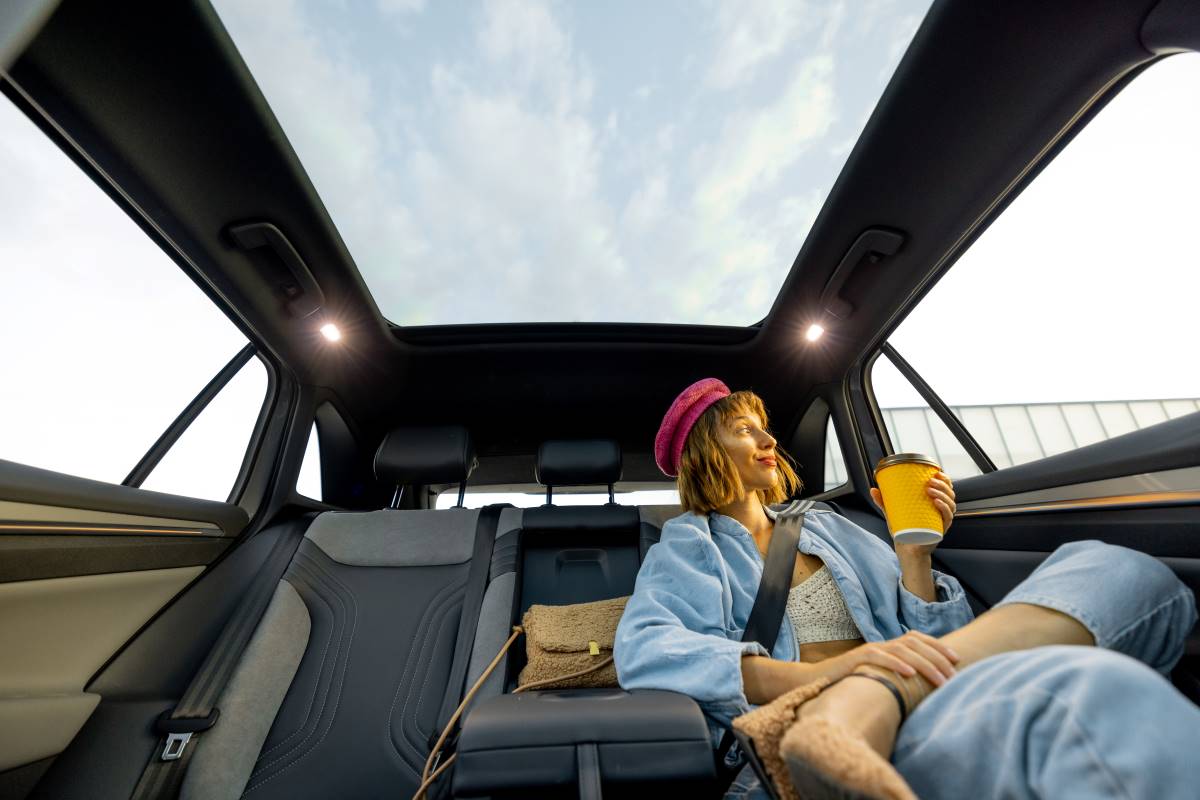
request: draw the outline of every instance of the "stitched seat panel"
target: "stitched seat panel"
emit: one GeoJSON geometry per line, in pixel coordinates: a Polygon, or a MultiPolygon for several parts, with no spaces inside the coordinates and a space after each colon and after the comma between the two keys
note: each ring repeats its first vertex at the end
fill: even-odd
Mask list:
{"type": "Polygon", "coordinates": [[[313,619],[309,645],[272,726],[244,793],[253,799],[305,796],[398,797],[414,792],[428,751],[428,739],[444,694],[463,601],[468,564],[393,568],[348,566],[331,560],[319,547],[304,541],[285,577],[296,588],[313,619]]]}

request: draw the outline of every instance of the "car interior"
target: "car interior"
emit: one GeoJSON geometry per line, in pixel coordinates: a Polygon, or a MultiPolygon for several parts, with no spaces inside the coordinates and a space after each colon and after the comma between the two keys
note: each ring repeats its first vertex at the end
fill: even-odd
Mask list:
{"type": "MultiPolygon", "coordinates": [[[[870,500],[874,464],[897,449],[872,389],[871,367],[882,356],[896,364],[979,467],[958,481],[954,529],[933,553],[934,568],[959,578],[977,615],[987,610],[1062,543],[1093,538],[1156,555],[1195,591],[1200,581],[1200,411],[1025,463],[1001,467],[888,342],[889,336],[991,224],[1113,98],[1155,64],[1200,51],[1200,4],[1192,0],[934,1],[844,162],[765,317],[751,326],[589,321],[401,325],[388,320],[221,18],[207,0],[166,3],[26,0],[0,8],[0,90],[243,334],[248,344],[186,405],[121,484],[0,459],[0,798],[410,797],[451,714],[532,604],[567,605],[630,595],[641,564],[678,502],[631,503],[629,492],[674,488],[655,466],[652,443],[663,412],[683,387],[707,375],[759,393],[810,497],[889,542],[887,523],[870,500]],[[142,483],[246,363],[263,365],[267,389],[227,499],[214,501],[149,489],[142,483]],[[319,446],[319,499],[296,489],[311,437],[319,446]],[[536,505],[471,502],[490,493],[537,493],[536,505]],[[802,335],[817,318],[827,327],[821,349],[806,348],[802,335]],[[317,327],[335,320],[343,341],[333,346],[317,327]],[[828,449],[836,449],[841,480],[832,481],[828,449]]],[[[673,692],[584,689],[513,693],[525,656],[519,641],[471,700],[451,747],[458,757],[431,797],[720,796],[713,743],[697,703],[673,692]]],[[[1194,633],[1171,680],[1185,698],[1200,704],[1200,637],[1194,633]]],[[[20,375],[9,374],[5,393],[27,391],[20,375]]]]}

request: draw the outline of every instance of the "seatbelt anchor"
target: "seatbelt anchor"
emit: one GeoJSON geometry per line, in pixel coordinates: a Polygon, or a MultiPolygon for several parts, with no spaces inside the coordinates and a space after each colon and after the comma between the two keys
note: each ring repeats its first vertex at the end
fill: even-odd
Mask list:
{"type": "Polygon", "coordinates": [[[171,717],[172,710],[165,711],[158,719],[155,726],[157,731],[167,736],[165,745],[160,757],[162,761],[171,761],[180,759],[193,734],[210,729],[216,722],[219,717],[219,709],[213,708],[206,717],[183,717],[175,718],[171,717]]]}

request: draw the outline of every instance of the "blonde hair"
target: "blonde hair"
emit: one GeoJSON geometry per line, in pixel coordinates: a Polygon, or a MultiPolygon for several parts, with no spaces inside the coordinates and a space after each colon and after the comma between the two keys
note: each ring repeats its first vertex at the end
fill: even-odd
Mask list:
{"type": "MultiPolygon", "coordinates": [[[[746,491],[736,467],[719,438],[719,426],[743,414],[757,414],[765,430],[769,422],[762,399],[750,391],[739,391],[717,401],[699,417],[686,439],[679,464],[678,485],[681,506],[688,511],[706,514],[743,496],[746,491]]],[[[802,483],[794,470],[791,457],[776,445],[778,482],[768,490],[755,490],[764,505],[784,501],[802,488],[802,483]]]]}

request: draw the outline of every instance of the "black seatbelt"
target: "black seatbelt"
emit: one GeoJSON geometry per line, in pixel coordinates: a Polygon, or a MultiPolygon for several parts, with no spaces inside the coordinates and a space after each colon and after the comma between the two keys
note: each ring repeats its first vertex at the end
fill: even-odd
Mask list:
{"type": "Polygon", "coordinates": [[[743,642],[758,641],[769,653],[773,650],[780,629],[792,578],[805,513],[813,506],[813,500],[797,501],[777,514],[759,588],[742,638],[743,642]]]}
{"type": "Polygon", "coordinates": [[[157,800],[176,797],[197,744],[193,739],[217,723],[219,712],[214,705],[226,685],[268,606],[279,582],[307,529],[307,524],[289,525],[281,532],[241,603],[228,622],[175,708],[158,719],[156,729],[162,736],[133,793],[133,800],[157,800]]]}
{"type": "MultiPolygon", "coordinates": [[[[500,517],[503,510],[512,506],[508,503],[485,506],[479,513],[473,550],[450,672],[443,701],[429,743],[431,750],[459,705],[466,687],[466,675],[477,629],[484,595],[488,584],[492,554],[500,517]]],[[[452,752],[453,738],[451,733],[450,746],[445,748],[442,757],[452,752]]]]}
{"type": "MultiPolygon", "coordinates": [[[[805,513],[817,504],[810,500],[800,500],[792,503],[777,513],[759,587],[742,638],[743,642],[755,641],[762,645],[768,653],[772,652],[780,630],[790,588],[805,513]]],[[[717,752],[717,769],[724,769],[724,760],[735,740],[733,729],[727,729],[717,752]]],[[[734,772],[742,767],[740,763],[734,772]]]]}

